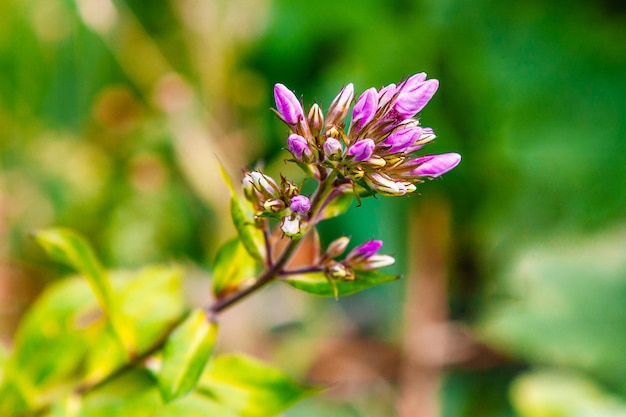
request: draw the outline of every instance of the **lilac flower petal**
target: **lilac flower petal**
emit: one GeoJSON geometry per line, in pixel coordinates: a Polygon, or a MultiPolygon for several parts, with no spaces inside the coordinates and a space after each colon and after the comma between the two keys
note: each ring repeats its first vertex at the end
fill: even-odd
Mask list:
{"type": "Polygon", "coordinates": [[[336,139],[330,137],[326,139],[323,145],[323,150],[325,155],[330,159],[335,159],[339,157],[343,154],[343,148],[340,142],[336,139]]]}
{"type": "Polygon", "coordinates": [[[458,165],[461,159],[460,155],[456,153],[445,153],[447,154],[431,155],[419,158],[418,158],[412,162],[421,164],[418,167],[412,170],[410,174],[417,177],[430,177],[435,178],[449,171],[458,165]]]}
{"type": "Polygon", "coordinates": [[[372,121],[376,113],[378,105],[378,94],[375,88],[370,88],[361,95],[354,107],[352,115],[352,132],[356,135],[362,130],[365,125],[372,121]]]}
{"type": "Polygon", "coordinates": [[[290,202],[290,206],[291,210],[297,213],[306,213],[311,209],[311,204],[309,198],[305,196],[301,195],[297,195],[292,198],[290,202]]]}
{"type": "Polygon", "coordinates": [[[288,124],[293,125],[297,124],[299,120],[304,118],[304,113],[301,105],[294,93],[282,84],[279,83],[274,86],[274,95],[278,113],[280,114],[284,121],[288,124]]]}
{"type": "Polygon", "coordinates": [[[410,127],[398,130],[389,135],[381,144],[389,147],[388,151],[389,153],[404,152],[419,139],[422,134],[422,128],[415,126],[410,127]]]}
{"type": "Polygon", "coordinates": [[[366,160],[371,157],[375,148],[375,142],[371,139],[364,139],[357,142],[348,149],[348,155],[354,156],[354,161],[361,162],[366,160]]]}
{"type": "Polygon", "coordinates": [[[416,84],[408,84],[399,94],[393,108],[400,117],[407,118],[412,117],[426,106],[426,105],[438,89],[438,80],[432,79],[416,84]]]}
{"type": "Polygon", "coordinates": [[[362,261],[367,259],[373,256],[379,251],[383,244],[382,240],[373,240],[366,242],[355,248],[346,256],[346,260],[351,260],[362,261]]]}
{"type": "Polygon", "coordinates": [[[422,72],[413,75],[399,85],[398,88],[401,89],[411,90],[415,88],[426,80],[427,76],[426,72],[422,72]]]}
{"type": "Polygon", "coordinates": [[[297,160],[301,161],[304,159],[309,159],[312,157],[312,153],[309,147],[307,140],[303,137],[297,134],[291,134],[288,138],[288,149],[294,156],[297,160]]]}

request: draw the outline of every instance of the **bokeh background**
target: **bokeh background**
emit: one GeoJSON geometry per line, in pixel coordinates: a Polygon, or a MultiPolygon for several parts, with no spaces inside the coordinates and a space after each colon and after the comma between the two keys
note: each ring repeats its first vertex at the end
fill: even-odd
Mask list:
{"type": "Polygon", "coordinates": [[[371,200],[320,227],[324,243],[344,233],[356,243],[375,237],[385,239],[384,251],[399,258],[392,270],[406,278],[338,301],[314,298],[278,285],[225,313],[220,350],[243,350],[275,363],[296,378],[331,386],[323,395],[295,406],[285,416],[538,416],[626,416],[626,30],[626,8],[622,1],[420,1],[186,0],[145,2],[137,0],[3,0],[0,4],[0,340],[6,353],[20,317],[40,291],[65,272],[52,264],[28,237],[30,231],[52,226],[69,226],[87,235],[109,268],[135,268],[149,263],[174,261],[186,266],[190,303],[207,303],[212,263],[220,244],[235,233],[227,218],[227,192],[216,169],[218,159],[236,177],[242,167],[263,166],[271,173],[301,174],[284,164],[286,129],[271,112],[273,83],[282,82],[302,96],[305,104],[328,104],[343,85],[353,81],[358,92],[385,85],[422,70],[440,81],[440,90],[422,114],[422,124],[434,127],[439,137],[428,151],[462,153],[463,161],[454,171],[421,187],[419,197],[371,200]]]}

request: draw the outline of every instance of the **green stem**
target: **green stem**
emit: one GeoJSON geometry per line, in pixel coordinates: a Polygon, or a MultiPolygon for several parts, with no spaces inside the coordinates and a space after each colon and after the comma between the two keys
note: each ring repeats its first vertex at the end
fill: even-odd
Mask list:
{"type": "MultiPolygon", "coordinates": [[[[283,269],[295,252],[301,242],[305,237],[307,233],[315,227],[315,223],[309,225],[307,230],[302,238],[295,240],[292,239],[274,263],[270,260],[266,269],[256,280],[252,285],[241,290],[227,297],[219,299],[211,306],[207,310],[210,316],[218,314],[276,279],[282,273],[283,269]]],[[[320,211],[323,207],[324,202],[332,190],[332,183],[335,179],[335,175],[331,174],[321,181],[312,198],[310,214],[310,219],[316,219],[320,211]]]]}

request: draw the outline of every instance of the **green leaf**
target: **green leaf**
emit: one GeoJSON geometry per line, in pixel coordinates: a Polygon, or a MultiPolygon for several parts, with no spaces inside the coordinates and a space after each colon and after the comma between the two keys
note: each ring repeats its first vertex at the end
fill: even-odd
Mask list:
{"type": "Polygon", "coordinates": [[[162,402],[156,382],[150,373],[144,369],[135,368],[119,376],[100,387],[88,393],[83,399],[83,403],[79,415],[83,417],[103,417],[118,416],[151,417],[162,407],[162,402]]]}
{"type": "Polygon", "coordinates": [[[235,411],[242,417],[269,417],[278,414],[295,402],[305,398],[318,392],[319,388],[306,387],[294,381],[280,371],[262,362],[244,355],[223,355],[214,358],[205,371],[198,387],[198,392],[204,393],[235,411]]]}
{"type": "Polygon", "coordinates": [[[109,319],[113,329],[126,351],[130,353],[135,352],[135,343],[133,331],[129,324],[128,320],[124,317],[115,301],[115,297],[108,277],[89,244],[79,235],[71,230],[56,228],[39,231],[34,236],[35,240],[41,245],[51,258],[73,268],[86,278],[95,294],[101,307],[109,319]]]}
{"type": "Polygon", "coordinates": [[[348,281],[335,280],[336,290],[329,282],[323,272],[318,272],[294,275],[290,275],[283,278],[283,281],[297,289],[313,294],[326,297],[344,296],[352,294],[368,288],[374,286],[396,280],[401,276],[395,275],[385,274],[373,271],[356,271],[356,279],[348,281]]]}
{"type": "Polygon", "coordinates": [[[334,217],[344,214],[350,207],[354,199],[354,197],[351,188],[349,192],[345,192],[341,194],[335,198],[328,204],[323,208],[320,214],[320,220],[328,219],[334,217]]]}
{"type": "Polygon", "coordinates": [[[543,370],[524,374],[513,381],[511,388],[511,398],[513,406],[521,417],[559,417],[582,416],[605,417],[626,417],[626,404],[622,398],[605,392],[598,384],[580,374],[570,371],[543,370]]]}
{"type": "Polygon", "coordinates": [[[195,387],[209,358],[214,346],[218,328],[217,324],[209,321],[204,310],[196,310],[172,333],[165,345],[163,352],[163,365],[158,377],[159,385],[163,399],[168,402],[189,392],[195,387]]]}
{"type": "Polygon", "coordinates": [[[231,217],[240,239],[243,245],[250,255],[259,261],[263,262],[265,255],[264,237],[262,231],[255,227],[255,222],[253,214],[246,203],[240,199],[234,187],[231,178],[220,163],[219,167],[224,180],[231,193],[231,217]]]}
{"type": "Polygon", "coordinates": [[[232,292],[236,291],[244,280],[254,278],[256,271],[257,262],[246,250],[239,239],[235,237],[224,244],[220,249],[217,254],[213,272],[213,293],[218,298],[225,296],[232,292]]]}
{"type": "Polygon", "coordinates": [[[159,411],[152,416],[155,417],[204,417],[208,416],[213,417],[240,417],[240,415],[231,409],[204,395],[193,392],[188,395],[177,399],[161,407],[159,411]]]}

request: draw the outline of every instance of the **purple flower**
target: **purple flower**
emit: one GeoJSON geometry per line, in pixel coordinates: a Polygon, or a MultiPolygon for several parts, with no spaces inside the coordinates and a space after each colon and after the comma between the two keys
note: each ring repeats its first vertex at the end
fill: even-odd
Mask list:
{"type": "Polygon", "coordinates": [[[290,207],[293,212],[300,213],[305,213],[309,211],[311,207],[310,199],[305,196],[301,195],[296,195],[291,199],[290,203],[290,207]]]}
{"type": "Polygon", "coordinates": [[[332,160],[337,159],[343,154],[343,148],[340,142],[336,139],[330,137],[324,142],[323,149],[324,153],[326,157],[332,160]]]}
{"type": "Polygon", "coordinates": [[[371,240],[366,242],[355,248],[347,255],[346,259],[365,259],[369,258],[374,255],[379,251],[383,244],[382,240],[371,240]]]}
{"type": "Polygon", "coordinates": [[[298,123],[298,121],[304,118],[303,108],[294,93],[282,84],[279,83],[274,86],[274,95],[278,113],[287,124],[294,125],[298,123]]]}
{"type": "Polygon", "coordinates": [[[353,109],[352,118],[352,132],[355,136],[362,130],[364,126],[371,122],[377,112],[378,102],[378,94],[375,88],[370,88],[363,93],[359,98],[353,109]]]}
{"type": "Polygon", "coordinates": [[[447,153],[445,154],[423,156],[412,161],[411,164],[419,164],[419,166],[410,172],[410,176],[421,177],[428,177],[435,178],[449,171],[459,164],[461,157],[458,153],[447,153]]]}
{"type": "Polygon", "coordinates": [[[365,161],[371,157],[375,148],[375,142],[371,139],[364,139],[357,142],[349,148],[347,154],[354,157],[354,161],[359,162],[365,161]]]}
{"type": "Polygon", "coordinates": [[[412,126],[395,131],[389,135],[381,144],[389,147],[388,153],[404,152],[419,139],[422,134],[423,129],[417,126],[412,126]]]}
{"type": "Polygon", "coordinates": [[[313,155],[309,147],[307,140],[303,137],[297,134],[291,134],[288,138],[288,149],[294,156],[298,161],[309,161],[312,159],[313,155]]]}
{"type": "Polygon", "coordinates": [[[396,114],[401,118],[410,118],[423,109],[438,89],[438,80],[434,79],[429,80],[425,80],[427,74],[423,73],[419,73],[409,78],[398,87],[398,93],[393,108],[396,114]]]}

